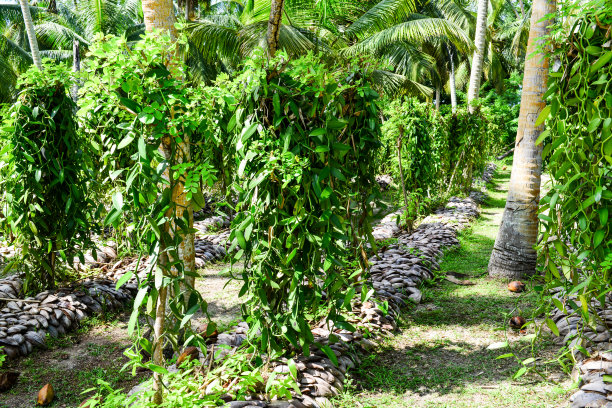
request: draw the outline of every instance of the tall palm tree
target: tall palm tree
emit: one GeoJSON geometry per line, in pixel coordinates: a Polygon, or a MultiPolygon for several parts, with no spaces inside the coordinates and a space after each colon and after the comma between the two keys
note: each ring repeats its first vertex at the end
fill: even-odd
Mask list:
{"type": "Polygon", "coordinates": [[[20,4],[27,33],[29,41],[30,49],[31,54],[34,65],[40,70],[42,70],[42,66],[40,54],[37,39],[35,34],[33,22],[28,2],[27,0],[20,0],[20,4]]]}
{"type": "Polygon", "coordinates": [[[526,59],[518,130],[514,154],[514,160],[505,210],[500,228],[489,263],[489,275],[495,277],[518,278],[535,272],[537,257],[534,247],[536,243],[538,228],[538,208],[542,159],[542,146],[535,143],[544,128],[543,123],[536,127],[536,119],[546,104],[543,99],[548,76],[548,58],[540,51],[539,46],[548,32],[549,20],[542,21],[545,16],[555,12],[555,0],[535,0],[532,5],[531,22],[526,59]]]}
{"type": "Polygon", "coordinates": [[[486,40],[486,27],[488,7],[488,0],[478,0],[477,17],[477,21],[474,41],[476,48],[473,55],[468,94],[468,101],[470,112],[473,110],[471,103],[478,98],[483,68],[486,40]]]}
{"type": "Polygon", "coordinates": [[[274,57],[278,47],[278,42],[283,10],[284,0],[271,0],[271,8],[269,20],[267,30],[266,40],[270,57],[274,57]]]}

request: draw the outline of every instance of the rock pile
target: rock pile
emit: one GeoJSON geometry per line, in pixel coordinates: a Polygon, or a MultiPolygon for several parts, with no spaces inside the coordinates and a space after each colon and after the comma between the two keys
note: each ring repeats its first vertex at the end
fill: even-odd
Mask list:
{"type": "Polygon", "coordinates": [[[559,335],[557,339],[560,344],[567,344],[569,349],[574,351],[574,355],[577,361],[573,374],[575,381],[580,377],[580,389],[570,397],[571,408],[602,407],[612,408],[612,385],[608,382],[604,382],[603,375],[612,375],[612,353],[607,352],[612,350],[611,330],[612,326],[612,298],[607,295],[604,309],[599,302],[593,301],[588,309],[596,312],[599,318],[595,329],[583,325],[583,321],[568,301],[562,302],[566,299],[571,299],[579,309],[582,305],[575,295],[565,297],[562,290],[560,291],[554,296],[564,304],[565,312],[556,308],[550,317],[555,323],[559,331],[559,335]],[[590,354],[589,359],[575,349],[579,346],[585,348],[590,354]]]}
{"type": "Polygon", "coordinates": [[[0,299],[0,305],[5,303],[7,299],[14,299],[18,298],[21,292],[22,288],[22,280],[18,275],[14,274],[6,277],[0,280],[0,299]]]}
{"type": "Polygon", "coordinates": [[[398,224],[398,220],[402,213],[400,209],[399,211],[394,212],[387,215],[376,225],[373,228],[372,235],[376,240],[380,240],[392,238],[396,236],[400,232],[400,228],[398,224]]]}
{"type": "Polygon", "coordinates": [[[90,279],[67,288],[53,291],[44,291],[33,297],[29,297],[8,302],[0,311],[0,344],[3,348],[3,352],[10,358],[27,355],[36,347],[44,348],[47,333],[54,338],[64,334],[75,327],[86,316],[106,310],[112,310],[123,307],[127,303],[135,296],[135,287],[131,288],[127,285],[117,290],[114,281],[106,279],[90,279]]]}
{"type": "MultiPolygon", "coordinates": [[[[125,307],[137,294],[137,274],[140,279],[144,279],[149,265],[146,257],[140,260],[132,258],[116,259],[117,254],[113,246],[108,246],[97,251],[97,259],[87,255],[85,265],[92,268],[99,267],[101,277],[90,278],[58,290],[41,292],[34,297],[21,298],[21,279],[16,275],[0,280],[0,297],[11,301],[0,301],[4,306],[0,311],[0,345],[9,358],[14,358],[31,353],[34,347],[44,347],[47,334],[55,338],[75,328],[79,321],[86,317],[108,310],[115,310],[125,307]],[[116,290],[116,281],[127,272],[136,270],[138,264],[138,270],[125,285],[116,290]]],[[[221,259],[226,255],[225,248],[214,244],[207,240],[197,238],[195,242],[196,266],[199,268],[210,262],[221,259]]]]}

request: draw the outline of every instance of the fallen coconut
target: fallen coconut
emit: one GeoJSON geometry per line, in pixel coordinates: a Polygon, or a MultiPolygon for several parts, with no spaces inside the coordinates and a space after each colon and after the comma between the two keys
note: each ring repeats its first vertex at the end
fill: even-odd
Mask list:
{"type": "Polygon", "coordinates": [[[39,405],[44,406],[50,404],[53,400],[55,396],[54,391],[54,390],[51,384],[46,384],[46,385],[42,387],[38,394],[37,403],[39,405]]]}

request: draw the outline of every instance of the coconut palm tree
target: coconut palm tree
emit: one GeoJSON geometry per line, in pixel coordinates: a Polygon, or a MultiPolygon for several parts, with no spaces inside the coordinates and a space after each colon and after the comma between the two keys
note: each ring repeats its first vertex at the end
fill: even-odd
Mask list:
{"type": "Polygon", "coordinates": [[[477,21],[474,41],[476,48],[473,55],[468,94],[468,101],[470,113],[473,109],[471,105],[474,100],[478,98],[483,68],[486,40],[486,27],[488,7],[488,0],[478,0],[477,17],[477,21]]]}
{"type": "Polygon", "coordinates": [[[537,257],[534,247],[536,243],[538,228],[538,220],[537,216],[540,188],[540,180],[542,160],[541,156],[542,150],[541,145],[536,145],[537,138],[544,129],[544,124],[536,124],[536,119],[546,104],[542,98],[547,88],[548,66],[548,59],[538,46],[548,33],[549,22],[544,17],[555,12],[555,0],[535,0],[532,5],[531,24],[527,49],[518,131],[515,146],[514,159],[507,199],[502,221],[489,263],[489,275],[495,277],[518,278],[535,272],[537,257]]]}
{"type": "Polygon", "coordinates": [[[274,57],[278,47],[279,33],[282,19],[284,0],[271,0],[271,8],[266,37],[267,46],[270,57],[274,57]]]}
{"type": "Polygon", "coordinates": [[[27,0],[20,0],[20,4],[27,33],[30,47],[30,51],[34,65],[40,70],[42,70],[42,64],[37,39],[35,34],[34,29],[32,18],[30,11],[29,5],[27,0]]]}

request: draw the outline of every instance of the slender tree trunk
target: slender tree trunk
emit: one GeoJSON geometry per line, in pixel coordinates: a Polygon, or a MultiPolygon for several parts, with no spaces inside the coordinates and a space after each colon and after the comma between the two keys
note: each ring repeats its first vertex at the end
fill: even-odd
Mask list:
{"type": "Polygon", "coordinates": [[[518,0],[519,2],[520,7],[521,11],[521,17],[524,18],[525,18],[525,9],[523,0],[518,0]]]}
{"type": "MultiPolygon", "coordinates": [[[[156,308],[156,312],[153,330],[154,332],[154,338],[152,360],[157,366],[163,366],[164,359],[163,354],[164,345],[162,340],[164,335],[166,312],[166,307],[168,290],[167,286],[160,286],[159,291],[156,308]]],[[[155,372],[153,374],[154,381],[153,384],[153,389],[155,392],[153,398],[153,403],[156,405],[160,405],[163,401],[163,377],[161,373],[155,372]]],[[[167,255],[164,250],[163,246],[160,240],[160,255],[158,261],[161,266],[164,270],[167,268],[168,260],[167,255]]]]}
{"type": "Polygon", "coordinates": [[[468,107],[471,113],[473,111],[471,104],[474,100],[478,98],[480,85],[483,69],[483,64],[486,40],[486,25],[488,9],[488,0],[478,0],[477,17],[477,22],[475,34],[475,43],[476,49],[473,55],[468,94],[468,107]]]}
{"type": "Polygon", "coordinates": [[[435,107],[438,112],[440,110],[441,100],[440,102],[441,95],[441,91],[439,83],[437,86],[436,84],[436,98],[435,107]]]}
{"type": "Polygon", "coordinates": [[[194,21],[196,17],[195,14],[195,5],[198,3],[194,0],[185,0],[185,20],[188,21],[194,21]]]}
{"type": "Polygon", "coordinates": [[[38,69],[42,71],[42,66],[41,59],[36,36],[28,2],[28,0],[19,0],[28,37],[30,48],[31,54],[34,64],[38,69]]]}
{"type": "MultiPolygon", "coordinates": [[[[73,42],[73,72],[80,72],[80,58],[79,41],[75,39],[73,42]]],[[[79,84],[75,81],[73,85],[71,90],[72,98],[76,103],[78,99],[79,84]]]]}
{"type": "Polygon", "coordinates": [[[452,113],[455,113],[457,109],[456,85],[455,78],[455,73],[454,54],[450,46],[447,42],[446,46],[449,59],[450,72],[449,73],[449,84],[451,101],[452,113]]]}
{"type": "MultiPolygon", "coordinates": [[[[175,18],[172,0],[143,0],[143,9],[145,25],[148,31],[155,29],[167,30],[174,39],[177,35],[177,31],[175,27],[175,18]]],[[[193,229],[193,212],[184,190],[184,180],[181,179],[175,186],[172,192],[172,199],[176,206],[176,216],[182,218],[184,211],[188,211],[189,217],[189,227],[193,229]]],[[[195,259],[194,238],[194,234],[187,234],[183,240],[179,249],[184,265],[185,271],[196,272],[195,259]]],[[[178,152],[175,159],[178,163],[188,162],[191,160],[190,153],[189,138],[184,134],[183,142],[177,146],[178,152]]],[[[189,277],[185,279],[187,284],[193,286],[194,282],[194,277],[189,277]]]]}
{"type": "MultiPolygon", "coordinates": [[[[178,35],[175,26],[175,16],[172,0],[143,0],[142,4],[145,24],[147,30],[160,29],[169,33],[173,39],[178,35]]],[[[163,366],[162,339],[164,330],[166,307],[167,288],[161,288],[156,309],[156,320],[154,328],[155,336],[154,340],[156,349],[153,358],[154,363],[163,366]]],[[[172,184],[172,200],[175,205],[175,217],[183,217],[184,211],[188,211],[189,227],[193,229],[193,213],[184,188],[184,179],[180,179],[172,184]]],[[[195,272],[195,261],[194,238],[193,234],[187,234],[179,246],[179,255],[182,259],[185,271],[195,272]]],[[[190,161],[190,153],[189,138],[183,135],[184,141],[176,146],[176,151],[173,164],[190,161]]],[[[154,402],[158,405],[163,398],[162,374],[154,373],[154,387],[155,391],[154,402]]],[[[162,144],[163,152],[166,157],[171,157],[170,144],[165,140],[162,144]]],[[[185,283],[193,287],[194,277],[185,277],[185,283]]],[[[159,252],[165,252],[165,248],[161,248],[159,252]]]]}
{"type": "Polygon", "coordinates": [[[403,173],[403,169],[401,155],[402,142],[404,134],[404,129],[401,125],[399,128],[399,136],[397,140],[397,145],[398,163],[402,189],[403,193],[405,214],[407,225],[409,230],[412,230],[412,223],[408,221],[409,210],[408,207],[408,202],[405,181],[403,173]]]}
{"type": "Polygon", "coordinates": [[[278,48],[278,42],[282,18],[282,14],[283,10],[284,0],[271,0],[271,9],[270,16],[268,24],[266,40],[270,57],[274,57],[275,54],[278,48]]]}
{"type": "Polygon", "coordinates": [[[532,7],[531,24],[525,63],[524,79],[518,130],[515,146],[514,159],[507,199],[502,221],[489,264],[489,272],[490,276],[516,279],[535,272],[537,257],[534,247],[536,243],[538,230],[538,220],[537,215],[540,190],[540,181],[542,161],[542,147],[534,143],[544,129],[545,125],[535,126],[536,119],[546,104],[543,99],[547,83],[549,64],[546,55],[538,51],[538,46],[547,34],[550,21],[541,21],[545,15],[555,13],[555,0],[535,0],[532,7]]]}

